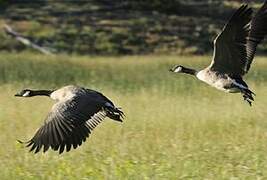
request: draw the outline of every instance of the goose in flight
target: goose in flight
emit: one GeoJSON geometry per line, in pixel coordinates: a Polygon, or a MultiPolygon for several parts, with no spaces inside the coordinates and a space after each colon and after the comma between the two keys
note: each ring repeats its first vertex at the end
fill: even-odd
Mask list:
{"type": "Polygon", "coordinates": [[[113,120],[121,122],[125,114],[118,108],[106,97],[102,94],[96,91],[76,86],[70,85],[56,90],[34,90],[26,89],[14,95],[20,97],[47,96],[56,101],[46,118],[44,124],[37,131],[33,138],[26,142],[19,142],[26,143],[26,147],[30,147],[30,151],[39,152],[43,148],[43,152],[45,152],[50,148],[55,151],[59,151],[61,154],[64,150],[70,151],[72,146],[75,149],[83,143],[97,125],[107,117],[113,120]]]}
{"type": "Polygon", "coordinates": [[[212,62],[207,68],[199,71],[179,65],[176,65],[169,70],[176,73],[187,73],[196,76],[200,80],[220,90],[231,93],[241,93],[250,106],[254,99],[253,95],[255,95],[249,88],[245,81],[242,78],[249,70],[256,51],[257,46],[264,38],[267,32],[267,0],[265,2],[255,15],[256,16],[252,17],[252,9],[247,6],[249,5],[242,5],[232,16],[219,35],[214,39],[214,50],[212,62]]]}

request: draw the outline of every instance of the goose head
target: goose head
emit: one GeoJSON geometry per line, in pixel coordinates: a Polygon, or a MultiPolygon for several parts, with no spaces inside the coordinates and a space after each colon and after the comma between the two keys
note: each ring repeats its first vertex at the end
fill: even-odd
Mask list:
{"type": "Polygon", "coordinates": [[[198,71],[197,71],[193,69],[188,68],[180,65],[177,65],[173,66],[170,70],[171,72],[180,73],[184,73],[196,76],[196,75],[198,71]]]}
{"type": "Polygon", "coordinates": [[[15,96],[20,97],[31,97],[32,95],[32,91],[33,90],[25,89],[21,91],[16,94],[15,95],[15,96]]]}
{"type": "Polygon", "coordinates": [[[176,65],[174,66],[169,70],[172,72],[179,73],[183,73],[185,68],[182,66],[180,65],[176,65]]]}

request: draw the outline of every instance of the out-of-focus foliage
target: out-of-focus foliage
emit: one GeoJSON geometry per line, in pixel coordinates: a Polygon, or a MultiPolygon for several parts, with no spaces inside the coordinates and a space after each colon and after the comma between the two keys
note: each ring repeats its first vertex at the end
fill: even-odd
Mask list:
{"type": "MultiPolygon", "coordinates": [[[[3,13],[0,14],[0,25],[7,23],[13,27],[14,29],[40,45],[53,48],[60,52],[87,54],[142,54],[157,53],[190,54],[200,54],[212,52],[212,40],[220,30],[224,24],[234,11],[241,3],[240,1],[218,1],[206,0],[202,1],[192,0],[187,1],[177,0],[126,0],[106,1],[91,0],[89,1],[56,1],[48,1],[28,2],[20,1],[8,2],[6,6],[1,6],[3,13]]],[[[13,51],[22,51],[28,48],[1,32],[0,35],[0,50],[13,51]]]]}
{"type": "Polygon", "coordinates": [[[171,13],[177,13],[178,10],[179,12],[180,6],[181,4],[179,0],[124,0],[121,1],[127,4],[133,8],[141,10],[151,10],[155,11],[156,10],[160,12],[171,13]]]}

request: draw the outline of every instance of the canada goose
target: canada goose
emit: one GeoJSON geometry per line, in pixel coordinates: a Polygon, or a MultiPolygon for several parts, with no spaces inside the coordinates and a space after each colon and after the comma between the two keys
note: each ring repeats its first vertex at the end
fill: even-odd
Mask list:
{"type": "Polygon", "coordinates": [[[242,5],[232,16],[219,35],[214,39],[214,48],[213,59],[210,65],[206,68],[199,71],[181,66],[182,65],[177,65],[169,70],[176,73],[187,73],[196,76],[200,80],[220,90],[231,93],[241,93],[250,106],[253,100],[254,100],[253,95],[255,95],[249,88],[247,84],[243,81],[242,76],[246,74],[248,71],[255,54],[257,45],[263,40],[267,32],[267,2],[266,0],[262,7],[258,11],[252,19],[252,9],[247,6],[249,5],[242,5]]]}
{"type": "Polygon", "coordinates": [[[25,89],[15,95],[19,97],[48,96],[57,102],[52,108],[47,117],[42,127],[39,129],[31,140],[25,142],[27,147],[31,147],[30,151],[35,151],[35,153],[39,152],[43,146],[43,152],[45,152],[50,148],[61,153],[66,149],[67,153],[72,147],[75,149],[82,144],[93,130],[106,116],[116,121],[122,122],[124,115],[122,111],[115,107],[113,103],[106,97],[102,94],[96,91],[76,86],[71,85],[55,90],[35,90],[25,89]]]}

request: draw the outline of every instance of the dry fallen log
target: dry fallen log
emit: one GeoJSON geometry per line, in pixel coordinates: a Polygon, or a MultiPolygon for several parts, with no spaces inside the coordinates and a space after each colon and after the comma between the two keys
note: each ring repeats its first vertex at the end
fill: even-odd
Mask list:
{"type": "Polygon", "coordinates": [[[6,24],[5,23],[4,28],[5,33],[6,33],[17,40],[18,41],[25,45],[37,50],[44,54],[49,55],[53,54],[52,52],[45,48],[40,46],[39,45],[32,42],[30,40],[16,32],[8,25],[6,24]]]}

